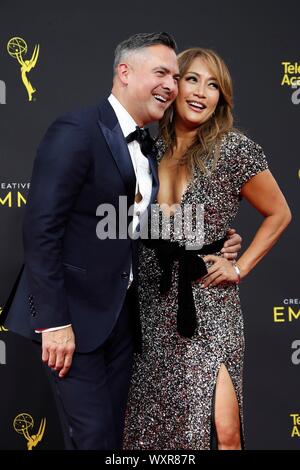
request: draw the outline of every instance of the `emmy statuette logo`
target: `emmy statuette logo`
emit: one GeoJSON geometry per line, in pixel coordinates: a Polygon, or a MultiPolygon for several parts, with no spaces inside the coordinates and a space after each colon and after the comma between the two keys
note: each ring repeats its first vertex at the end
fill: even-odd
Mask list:
{"type": "Polygon", "coordinates": [[[37,91],[32,85],[27,76],[27,75],[36,65],[38,60],[40,47],[39,45],[35,45],[33,53],[30,60],[24,60],[24,55],[26,55],[28,48],[25,40],[19,37],[12,37],[8,42],[7,47],[7,51],[9,55],[13,58],[17,60],[21,67],[21,75],[22,81],[27,91],[29,101],[32,101],[32,95],[37,91]]]}
{"type": "Polygon", "coordinates": [[[13,423],[13,427],[16,432],[21,435],[26,439],[27,443],[27,449],[32,450],[42,439],[44,435],[46,424],[46,418],[42,418],[37,434],[30,434],[30,433],[34,426],[34,421],[31,415],[27,413],[21,413],[15,417],[13,423]]]}

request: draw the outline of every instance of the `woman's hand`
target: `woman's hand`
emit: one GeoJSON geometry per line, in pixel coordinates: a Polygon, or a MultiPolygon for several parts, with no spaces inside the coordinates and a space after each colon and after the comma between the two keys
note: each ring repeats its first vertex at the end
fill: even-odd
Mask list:
{"type": "Polygon", "coordinates": [[[223,283],[239,283],[240,278],[236,271],[232,262],[220,256],[212,255],[207,255],[202,259],[206,262],[213,262],[213,265],[208,268],[208,274],[201,279],[201,283],[203,288],[209,287],[213,287],[223,283]]]}

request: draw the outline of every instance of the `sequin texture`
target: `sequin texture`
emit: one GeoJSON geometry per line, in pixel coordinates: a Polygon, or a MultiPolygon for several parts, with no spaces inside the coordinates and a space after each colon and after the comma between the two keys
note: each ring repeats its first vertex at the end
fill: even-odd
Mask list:
{"type": "MultiPolygon", "coordinates": [[[[123,449],[157,449],[161,450],[178,449],[204,450],[210,449],[211,435],[211,424],[215,386],[220,366],[224,363],[229,373],[237,395],[241,419],[243,424],[243,394],[242,389],[244,344],[243,319],[240,304],[238,285],[229,284],[203,289],[197,283],[193,283],[193,295],[196,308],[198,325],[197,332],[191,339],[183,338],[177,333],[176,322],[178,299],[178,261],[173,264],[172,285],[167,294],[160,295],[159,290],[160,269],[154,251],[141,243],[139,257],[139,287],[143,341],[143,353],[135,355],[132,381],[128,401],[123,449]]],[[[193,178],[181,200],[181,204],[204,204],[204,244],[209,244],[224,237],[228,229],[232,226],[240,204],[240,191],[243,184],[256,174],[268,168],[264,154],[260,146],[245,136],[236,132],[229,132],[222,140],[218,164],[205,175],[196,169],[193,178]]],[[[163,145],[160,145],[160,157],[163,153],[163,145]]]]}

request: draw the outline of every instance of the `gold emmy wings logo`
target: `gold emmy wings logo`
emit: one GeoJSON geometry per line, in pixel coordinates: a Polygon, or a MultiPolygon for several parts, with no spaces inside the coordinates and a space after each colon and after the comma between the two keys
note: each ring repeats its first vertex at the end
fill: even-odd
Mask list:
{"type": "Polygon", "coordinates": [[[17,60],[21,67],[21,75],[22,81],[27,91],[29,101],[32,101],[32,96],[37,90],[33,87],[28,78],[27,74],[36,66],[39,55],[40,46],[35,44],[34,50],[32,56],[30,60],[24,60],[24,55],[26,55],[28,48],[25,40],[19,37],[13,37],[8,41],[7,48],[8,54],[13,58],[17,60]]]}
{"type": "Polygon", "coordinates": [[[15,417],[13,424],[14,430],[19,434],[23,435],[27,442],[27,449],[32,450],[42,439],[44,435],[46,424],[46,418],[42,418],[37,434],[30,434],[30,432],[34,426],[34,421],[31,415],[27,413],[21,413],[15,417]]]}

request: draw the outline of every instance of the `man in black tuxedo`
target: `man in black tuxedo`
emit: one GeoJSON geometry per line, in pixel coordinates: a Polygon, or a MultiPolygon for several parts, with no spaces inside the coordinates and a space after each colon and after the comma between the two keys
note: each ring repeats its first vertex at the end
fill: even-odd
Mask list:
{"type": "MultiPolygon", "coordinates": [[[[42,359],[51,371],[58,397],[66,445],[67,449],[121,449],[125,409],[131,374],[133,344],[140,345],[137,293],[137,242],[128,236],[113,238],[101,238],[101,221],[105,220],[101,204],[109,204],[116,212],[115,228],[117,233],[120,224],[136,227],[136,220],[155,199],[158,189],[158,181],[155,150],[144,131],[136,128],[158,120],[177,95],[178,69],[174,39],[166,33],[140,33],[122,42],[116,49],[112,94],[100,104],[58,118],[49,128],[39,147],[34,166],[24,223],[25,266],[6,307],[7,325],[11,330],[36,340],[42,339],[42,359]],[[128,217],[127,210],[133,203],[140,210],[128,217]],[[119,210],[120,196],[126,199],[126,211],[119,210]]],[[[229,251],[238,251],[240,240],[237,236],[231,238],[229,251]]]]}

